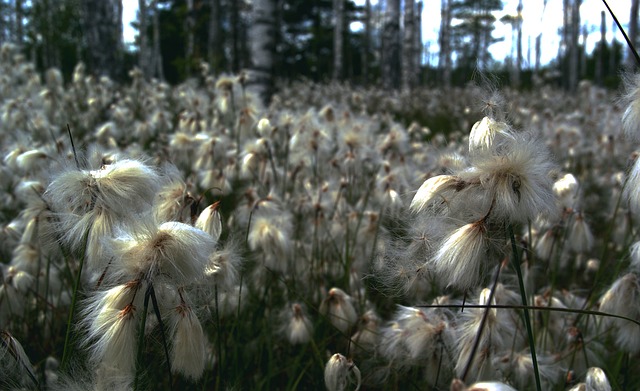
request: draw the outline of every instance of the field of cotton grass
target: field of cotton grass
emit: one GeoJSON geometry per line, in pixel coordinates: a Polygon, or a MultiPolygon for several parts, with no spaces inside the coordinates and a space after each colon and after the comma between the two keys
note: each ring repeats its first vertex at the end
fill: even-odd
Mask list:
{"type": "Polygon", "coordinates": [[[1,184],[0,388],[22,390],[272,389],[345,390],[631,390],[640,388],[640,246],[637,220],[640,213],[640,163],[636,164],[640,139],[640,77],[628,75],[623,91],[604,91],[584,81],[574,95],[542,86],[529,93],[496,88],[485,81],[449,91],[428,88],[408,94],[304,82],[283,86],[268,108],[248,91],[246,75],[213,77],[203,63],[200,77],[175,87],[145,79],[134,69],[126,86],[88,76],[80,64],[68,84],[55,69],[42,76],[14,48],[5,44],[0,50],[1,184]]]}

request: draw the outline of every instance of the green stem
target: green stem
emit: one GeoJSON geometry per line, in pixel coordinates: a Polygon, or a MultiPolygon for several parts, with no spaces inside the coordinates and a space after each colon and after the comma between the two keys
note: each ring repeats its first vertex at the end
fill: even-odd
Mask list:
{"type": "MultiPolygon", "coordinates": [[[[516,245],[515,238],[512,227],[509,223],[508,228],[512,250],[512,261],[517,274],[523,307],[528,305],[525,289],[523,277],[520,265],[520,259],[516,245]]],[[[529,342],[536,385],[536,390],[541,391],[541,386],[540,377],[535,348],[535,341],[532,328],[529,312],[526,308],[523,312],[529,342]]]]}
{"type": "Polygon", "coordinates": [[[138,335],[137,358],[136,363],[136,367],[133,390],[135,391],[139,390],[139,380],[141,371],[141,367],[144,360],[143,353],[144,355],[144,338],[146,322],[147,313],[149,304],[150,295],[150,291],[148,288],[145,293],[143,309],[141,317],[138,335]]]}
{"type": "Polygon", "coordinates": [[[87,243],[90,230],[89,228],[85,234],[83,240],[84,245],[82,247],[83,251],[80,257],[80,261],[77,274],[75,279],[72,298],[71,305],[68,317],[62,361],[61,362],[61,368],[63,372],[66,368],[70,358],[72,349],[71,345],[72,341],[72,325],[81,283],[81,278],[85,257],[87,243]]]}

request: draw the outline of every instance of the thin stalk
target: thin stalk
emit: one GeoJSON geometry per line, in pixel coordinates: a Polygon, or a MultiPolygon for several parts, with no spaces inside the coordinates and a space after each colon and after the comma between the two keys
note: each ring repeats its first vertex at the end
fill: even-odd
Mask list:
{"type": "MultiPolygon", "coordinates": [[[[222,346],[221,329],[221,325],[219,311],[219,304],[218,287],[217,282],[214,286],[215,313],[216,329],[217,349],[219,374],[222,369],[222,346]]],[[[219,380],[221,376],[217,376],[216,383],[216,390],[219,386],[219,380]]]]}
{"type": "MultiPolygon", "coordinates": [[[[509,232],[512,250],[512,262],[517,274],[522,302],[523,305],[528,305],[525,289],[523,277],[520,265],[520,259],[516,245],[515,238],[512,227],[509,223],[508,230],[509,232]]],[[[526,308],[523,312],[530,348],[537,391],[541,391],[541,384],[539,371],[535,349],[535,341],[529,313],[526,308]]]]}
{"type": "Polygon", "coordinates": [[[145,294],[143,307],[138,334],[137,356],[136,363],[136,368],[134,380],[134,385],[133,390],[136,391],[140,389],[139,381],[141,369],[142,364],[144,360],[143,356],[144,352],[144,336],[145,332],[146,320],[148,310],[150,295],[149,289],[148,288],[145,294]]]}
{"type": "Polygon", "coordinates": [[[159,306],[157,300],[153,286],[150,282],[147,291],[151,298],[154,311],[158,324],[160,328],[161,336],[162,341],[167,365],[169,381],[172,386],[173,384],[171,365],[170,357],[168,349],[168,345],[165,333],[165,328],[162,319],[159,306]]]}
{"type": "Polygon", "coordinates": [[[78,170],[80,170],[80,166],[77,155],[73,139],[69,124],[67,122],[67,127],[71,145],[73,153],[76,166],[78,170]]]}
{"type": "Polygon", "coordinates": [[[507,305],[493,304],[489,305],[469,304],[461,305],[463,304],[426,304],[424,305],[415,305],[416,308],[442,308],[451,309],[474,308],[489,308],[504,309],[527,310],[570,313],[575,314],[590,315],[606,317],[625,320],[633,323],[640,327],[640,321],[634,319],[619,315],[597,311],[555,307],[544,307],[528,305],[507,305]]]}
{"type": "Polygon", "coordinates": [[[80,257],[80,261],[77,274],[75,279],[71,304],[67,323],[67,327],[63,351],[63,355],[61,363],[61,369],[64,371],[68,365],[72,350],[71,346],[72,342],[72,325],[81,283],[81,277],[85,258],[86,246],[90,229],[88,229],[84,235],[83,241],[84,245],[82,247],[83,251],[80,257]]]}
{"type": "MultiPolygon", "coordinates": [[[[473,346],[463,372],[461,379],[464,382],[471,368],[471,365],[479,347],[480,342],[488,317],[490,311],[489,307],[486,307],[477,332],[474,342],[473,346]]],[[[499,264],[496,270],[493,284],[487,301],[490,305],[493,299],[499,278],[501,267],[502,264],[499,264]]]]}

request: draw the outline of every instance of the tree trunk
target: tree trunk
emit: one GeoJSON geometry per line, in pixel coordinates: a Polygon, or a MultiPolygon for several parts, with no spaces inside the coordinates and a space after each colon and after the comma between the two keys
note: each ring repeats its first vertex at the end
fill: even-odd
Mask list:
{"type": "Polygon", "coordinates": [[[517,8],[517,17],[516,21],[517,31],[517,48],[516,59],[515,76],[514,85],[517,89],[520,85],[520,77],[522,69],[522,62],[523,58],[522,51],[522,15],[523,5],[522,0],[519,0],[517,8]]]}
{"type": "Polygon", "coordinates": [[[334,26],[333,37],[333,80],[336,81],[341,80],[343,76],[343,68],[344,60],[343,62],[344,42],[344,9],[345,7],[344,0],[333,0],[333,16],[334,20],[333,22],[334,26]]]}
{"type": "Polygon", "coordinates": [[[23,23],[22,18],[23,20],[22,0],[15,0],[15,36],[16,44],[21,47],[23,43],[23,23]]]}
{"type": "Polygon", "coordinates": [[[187,0],[187,13],[185,21],[186,39],[185,64],[185,70],[187,77],[190,77],[192,73],[192,64],[194,60],[194,45],[195,37],[194,39],[195,19],[194,0],[187,0]]]}
{"type": "Polygon", "coordinates": [[[362,74],[363,84],[366,86],[369,82],[369,57],[371,45],[371,4],[370,0],[366,0],[365,4],[364,23],[364,40],[362,56],[362,74]]]}
{"type": "Polygon", "coordinates": [[[615,23],[616,22],[612,22],[611,28],[612,34],[612,40],[610,44],[609,57],[609,72],[612,73],[616,72],[616,52],[615,54],[616,42],[615,34],[617,27],[615,23]]]}
{"type": "Polygon", "coordinates": [[[416,50],[414,46],[415,42],[415,5],[414,0],[405,0],[404,16],[404,26],[402,46],[402,89],[405,91],[409,91],[415,86],[415,72],[414,67],[415,63],[414,59],[416,50]]]}
{"type": "Polygon", "coordinates": [[[598,44],[599,50],[598,57],[596,60],[596,71],[595,69],[596,77],[596,81],[598,85],[602,86],[604,81],[604,65],[605,63],[604,50],[606,46],[606,18],[605,11],[601,11],[601,22],[600,31],[601,35],[600,40],[598,44]]]}
{"type": "Polygon", "coordinates": [[[120,78],[121,74],[122,40],[122,4],[121,0],[86,0],[81,2],[82,6],[82,23],[85,40],[85,45],[87,56],[87,64],[92,73],[102,76],[108,76],[114,79],[120,78]]]}
{"type": "MultiPolygon", "coordinates": [[[[639,10],[640,0],[632,0],[631,5],[629,25],[629,30],[628,35],[631,42],[636,50],[638,50],[638,16],[639,10]]],[[[632,52],[630,47],[628,49],[627,64],[630,70],[640,66],[640,64],[637,64],[635,57],[632,52]]]]}
{"type": "Polygon", "coordinates": [[[584,79],[586,77],[587,69],[587,64],[586,45],[588,34],[588,30],[586,25],[583,25],[581,30],[582,34],[582,40],[583,46],[577,45],[580,65],[580,71],[579,73],[580,79],[584,79]]]}
{"type": "Polygon", "coordinates": [[[157,6],[157,0],[152,0],[151,7],[153,14],[152,22],[153,24],[153,47],[152,74],[156,76],[159,80],[164,80],[163,62],[160,45],[160,33],[159,12],[157,6]]]}
{"type": "MultiPolygon", "coordinates": [[[[233,73],[239,72],[240,68],[240,24],[239,11],[238,6],[239,0],[230,0],[231,24],[230,28],[231,32],[231,67],[230,71],[233,73]]],[[[254,3],[254,8],[257,7],[254,3]]]]}
{"type": "Polygon", "coordinates": [[[223,66],[224,58],[221,15],[220,4],[220,0],[209,0],[210,10],[210,17],[208,31],[207,54],[208,60],[215,75],[219,74],[223,66]]]}
{"type": "Polygon", "coordinates": [[[573,0],[571,7],[570,36],[568,82],[569,80],[569,90],[574,92],[577,87],[579,72],[579,50],[578,43],[580,32],[580,15],[579,10],[582,0],[573,0]]]}
{"type": "Polygon", "coordinates": [[[422,19],[423,3],[421,0],[417,2],[417,7],[416,12],[414,18],[414,34],[413,38],[414,45],[413,68],[415,77],[414,82],[414,86],[422,84],[421,75],[423,53],[422,32],[422,19]]]}
{"type": "Polygon", "coordinates": [[[451,73],[452,69],[451,48],[451,34],[450,34],[452,18],[451,9],[451,0],[441,0],[441,22],[439,38],[440,53],[439,54],[439,69],[441,73],[441,78],[442,84],[446,87],[451,86],[451,73]]]}
{"type": "Polygon", "coordinates": [[[249,33],[249,38],[251,54],[251,64],[249,72],[249,87],[262,98],[263,102],[268,103],[273,92],[273,75],[275,27],[274,13],[275,5],[275,0],[254,0],[252,16],[252,22],[249,33]]]}
{"type": "Polygon", "coordinates": [[[146,0],[138,0],[139,29],[139,42],[138,65],[143,74],[145,79],[149,79],[151,71],[150,68],[151,59],[147,33],[148,29],[148,16],[146,0]]]}
{"type": "MultiPolygon", "coordinates": [[[[536,36],[535,43],[535,74],[538,75],[541,65],[541,43],[542,31],[536,36]]],[[[547,0],[543,0],[543,5],[542,14],[543,16],[546,9],[547,1],[547,0]]],[[[541,17],[540,24],[543,25],[542,15],[541,17]]]]}
{"type": "Polygon", "coordinates": [[[395,89],[399,87],[400,49],[399,18],[400,14],[400,0],[387,0],[387,8],[384,14],[383,30],[382,35],[381,69],[382,83],[383,87],[387,89],[395,89]]]}

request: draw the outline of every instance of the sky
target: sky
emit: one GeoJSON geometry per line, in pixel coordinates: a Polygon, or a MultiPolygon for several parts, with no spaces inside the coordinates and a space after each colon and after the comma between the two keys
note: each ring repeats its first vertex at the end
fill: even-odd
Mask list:
{"type": "MultiPolygon", "coordinates": [[[[543,0],[523,0],[523,55],[526,62],[530,42],[531,46],[530,57],[532,67],[535,60],[535,52],[533,48],[536,36],[542,31],[541,48],[541,61],[544,65],[557,56],[560,40],[559,29],[562,25],[563,14],[562,7],[563,0],[548,0],[545,8],[543,0]]],[[[602,0],[583,0],[580,10],[582,24],[587,26],[588,31],[587,46],[587,51],[591,52],[600,38],[600,31],[601,11],[605,11],[607,30],[606,40],[611,42],[613,31],[613,20],[607,11],[602,0]]],[[[428,51],[431,55],[426,57],[425,61],[436,65],[439,48],[437,42],[440,23],[440,0],[423,0],[422,30],[423,42],[428,43],[428,51]]],[[[502,61],[511,54],[512,42],[512,26],[497,21],[495,27],[493,37],[505,39],[490,46],[490,52],[495,60],[502,61]]],[[[137,32],[130,23],[136,19],[138,0],[123,0],[123,16],[124,38],[125,43],[132,43],[137,32]]],[[[631,0],[607,0],[610,6],[623,26],[627,30],[628,26],[631,0]]],[[[496,14],[497,20],[506,15],[517,15],[518,0],[503,0],[504,9],[496,14]]],[[[615,27],[615,38],[623,42],[623,36],[615,27]]],[[[354,0],[358,4],[364,4],[364,0],[354,0]]],[[[371,0],[371,4],[376,4],[379,0],[371,0]]]]}

